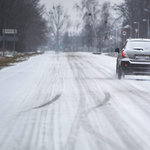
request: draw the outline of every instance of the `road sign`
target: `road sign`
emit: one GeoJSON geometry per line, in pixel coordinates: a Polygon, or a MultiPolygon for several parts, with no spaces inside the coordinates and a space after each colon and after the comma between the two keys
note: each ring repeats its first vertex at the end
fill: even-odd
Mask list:
{"type": "Polygon", "coordinates": [[[138,33],[138,29],[136,27],[135,32],[136,33],[138,33]]]}
{"type": "Polygon", "coordinates": [[[17,29],[3,29],[2,32],[4,34],[17,34],[17,29]]]}
{"type": "Polygon", "coordinates": [[[0,36],[0,41],[3,41],[3,36],[0,36]]]}
{"type": "Polygon", "coordinates": [[[58,45],[57,48],[60,49],[65,49],[65,45],[58,45]]]}
{"type": "Polygon", "coordinates": [[[17,32],[17,29],[4,29],[2,30],[3,36],[0,37],[0,41],[3,41],[3,57],[5,54],[4,53],[5,45],[5,41],[12,41],[14,43],[13,46],[13,55],[15,55],[15,42],[18,41],[18,37],[16,36],[17,32]],[[6,36],[6,34],[13,34],[13,36],[6,36]]]}
{"type": "Polygon", "coordinates": [[[0,41],[4,41],[2,40],[7,41],[18,41],[18,36],[13,37],[15,36],[0,36],[0,41]]]}
{"type": "Polygon", "coordinates": [[[15,36],[5,36],[5,41],[18,41],[18,36],[13,37],[15,36]]]}
{"type": "Polygon", "coordinates": [[[126,31],[122,31],[122,35],[125,36],[127,35],[127,32],[126,31]]]}
{"type": "Polygon", "coordinates": [[[113,36],[110,36],[109,39],[111,41],[113,41],[113,36]]]}

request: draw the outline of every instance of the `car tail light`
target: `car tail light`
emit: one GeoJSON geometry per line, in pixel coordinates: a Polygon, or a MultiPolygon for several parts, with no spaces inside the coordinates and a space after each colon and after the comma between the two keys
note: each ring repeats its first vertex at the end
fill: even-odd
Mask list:
{"type": "Polygon", "coordinates": [[[126,56],[126,51],[123,50],[122,52],[122,56],[124,59],[127,55],[126,56]]]}

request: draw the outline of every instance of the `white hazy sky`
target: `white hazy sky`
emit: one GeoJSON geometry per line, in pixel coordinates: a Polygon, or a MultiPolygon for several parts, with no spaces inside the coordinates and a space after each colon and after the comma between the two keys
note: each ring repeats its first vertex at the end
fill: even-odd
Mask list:
{"type": "MultiPolygon", "coordinates": [[[[45,4],[47,11],[51,10],[49,9],[52,8],[53,5],[56,5],[60,3],[61,4],[67,9],[69,14],[70,14],[70,16],[74,18],[75,17],[76,19],[76,15],[77,15],[75,10],[73,8],[74,3],[81,1],[79,0],[41,0],[41,3],[44,4],[45,4]]],[[[118,3],[123,2],[123,0],[108,0],[112,3],[118,3]]],[[[102,2],[109,1],[107,0],[99,0],[102,2]]]]}
{"type": "MultiPolygon", "coordinates": [[[[52,8],[53,5],[61,4],[65,7],[64,8],[68,10],[68,14],[70,15],[71,19],[71,20],[75,22],[75,19],[76,21],[78,17],[77,16],[76,10],[73,9],[74,4],[77,2],[82,1],[80,0],[40,0],[41,2],[41,4],[45,4],[47,12],[48,10],[49,12],[50,8],[52,8]]],[[[122,0],[98,0],[101,2],[110,1],[112,3],[119,3],[124,1],[122,0]]]]}
{"type": "Polygon", "coordinates": [[[76,20],[77,16],[77,14],[75,10],[74,11],[73,7],[76,2],[79,2],[79,0],[41,0],[41,2],[43,5],[44,3],[48,12],[50,9],[50,7],[51,9],[53,5],[61,4],[65,7],[64,8],[68,10],[68,14],[70,15],[71,19],[72,20],[76,20]]]}

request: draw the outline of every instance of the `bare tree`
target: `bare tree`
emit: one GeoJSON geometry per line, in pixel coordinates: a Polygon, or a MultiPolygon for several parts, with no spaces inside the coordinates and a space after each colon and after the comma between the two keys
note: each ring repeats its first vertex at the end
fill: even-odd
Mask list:
{"type": "Polygon", "coordinates": [[[106,28],[108,27],[108,23],[109,13],[108,11],[109,3],[104,3],[102,6],[98,0],[81,0],[80,3],[76,3],[74,7],[75,7],[77,11],[78,11],[81,18],[81,20],[78,26],[80,25],[82,29],[82,34],[84,38],[83,41],[83,43],[85,43],[89,50],[89,47],[93,47],[93,49],[97,47],[98,47],[97,38],[98,38],[100,34],[104,33],[104,28],[106,28]]]}
{"type": "Polygon", "coordinates": [[[49,22],[51,31],[55,38],[55,42],[57,50],[58,48],[58,46],[62,40],[62,37],[64,34],[68,29],[71,25],[70,19],[69,18],[69,14],[68,16],[67,11],[65,11],[62,5],[56,5],[58,6],[53,6],[51,10],[50,8],[49,15],[49,22]]]}
{"type": "Polygon", "coordinates": [[[66,48],[68,48],[71,42],[69,35],[69,33],[67,31],[64,35],[63,40],[63,44],[64,44],[66,48]]]}
{"type": "Polygon", "coordinates": [[[146,26],[147,26],[144,22],[143,24],[143,19],[150,19],[150,1],[148,0],[124,0],[124,2],[123,3],[118,5],[116,4],[114,7],[114,8],[118,13],[119,19],[122,18],[123,20],[122,26],[130,25],[133,28],[137,28],[137,25],[133,23],[135,22],[139,22],[140,24],[141,25],[139,31],[140,29],[140,37],[146,36],[147,32],[147,31],[143,29],[147,29],[146,26]]]}
{"type": "Polygon", "coordinates": [[[97,30],[98,44],[98,45],[100,52],[102,47],[106,47],[107,46],[107,42],[106,42],[108,39],[110,34],[110,30],[113,30],[113,17],[110,16],[110,12],[109,10],[111,9],[111,5],[110,2],[106,2],[102,4],[101,9],[100,17],[101,19],[99,22],[97,30]]]}

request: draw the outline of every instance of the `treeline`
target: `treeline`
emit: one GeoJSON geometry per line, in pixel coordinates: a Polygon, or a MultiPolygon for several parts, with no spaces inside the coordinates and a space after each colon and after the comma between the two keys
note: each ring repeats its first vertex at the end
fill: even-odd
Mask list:
{"type": "MultiPolygon", "coordinates": [[[[39,0],[0,0],[0,32],[3,29],[17,29],[18,42],[16,42],[16,51],[36,51],[38,47],[39,47],[45,44],[47,41],[46,35],[47,31],[47,23],[45,19],[43,17],[44,10],[44,6],[40,5],[39,0]]],[[[10,50],[12,47],[12,42],[7,42],[6,48],[10,50]]],[[[2,46],[2,42],[1,44],[0,46],[2,46]]],[[[2,36],[2,31],[1,33],[2,36]]]]}
{"type": "Polygon", "coordinates": [[[109,2],[105,2],[101,4],[101,2],[97,0],[81,0],[81,1],[75,4],[75,6],[74,6],[78,13],[81,19],[77,25],[78,26],[76,27],[81,29],[82,45],[87,47],[88,49],[88,51],[93,51],[94,47],[97,49],[101,50],[102,44],[104,44],[103,40],[104,41],[109,36],[108,33],[111,27],[112,18],[111,18],[109,10],[110,10],[110,6],[111,6],[109,2]]]}
{"type": "Polygon", "coordinates": [[[71,24],[70,17],[67,12],[61,4],[57,4],[59,5],[53,5],[49,11],[48,15],[49,25],[49,34],[50,32],[49,40],[50,38],[49,42],[51,49],[53,49],[58,50],[62,43],[63,37],[63,36],[68,29],[70,28],[71,24]]]}
{"type": "Polygon", "coordinates": [[[124,0],[124,2],[123,3],[118,5],[117,3],[114,8],[118,13],[119,15],[118,19],[121,19],[122,17],[123,21],[122,26],[130,25],[133,28],[137,28],[137,24],[134,23],[139,22],[140,27],[139,32],[140,30],[140,37],[147,37],[147,24],[146,20],[144,23],[143,19],[150,19],[150,0],[124,0]]]}

